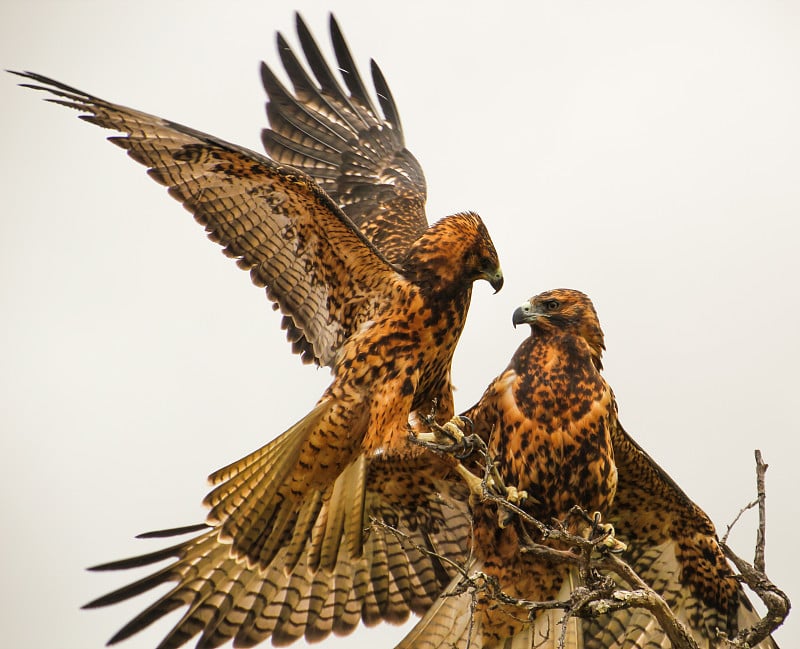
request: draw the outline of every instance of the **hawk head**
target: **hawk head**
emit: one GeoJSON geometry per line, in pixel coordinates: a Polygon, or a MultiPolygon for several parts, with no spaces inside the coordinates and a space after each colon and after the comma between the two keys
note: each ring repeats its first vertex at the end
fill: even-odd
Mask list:
{"type": "Polygon", "coordinates": [[[441,294],[462,290],[471,286],[473,282],[484,278],[497,292],[502,288],[504,280],[497,253],[491,238],[481,218],[476,213],[466,212],[445,217],[428,228],[412,245],[402,265],[405,275],[419,285],[430,288],[441,294]]]}
{"type": "Polygon", "coordinates": [[[604,348],[604,336],[594,307],[588,296],[577,290],[560,288],[544,292],[531,298],[518,307],[513,313],[512,322],[515,327],[520,324],[530,324],[532,332],[562,331],[579,336],[587,342],[598,362],[600,361],[604,348]]]}

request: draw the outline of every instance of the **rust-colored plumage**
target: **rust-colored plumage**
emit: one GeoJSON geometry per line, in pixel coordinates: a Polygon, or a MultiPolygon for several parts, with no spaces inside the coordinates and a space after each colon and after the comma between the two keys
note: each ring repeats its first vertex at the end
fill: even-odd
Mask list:
{"type": "MultiPolygon", "coordinates": [[[[528,492],[520,506],[540,521],[566,520],[572,532],[580,532],[580,522],[568,516],[573,505],[602,514],[602,520],[615,526],[617,540],[628,545],[622,556],[666,600],[678,618],[687,625],[701,647],[725,647],[715,629],[731,634],[755,621],[755,614],[720,550],[712,522],[627,434],[619,423],[612,391],[600,374],[603,336],[593,305],[584,293],[559,288],[533,297],[514,313],[514,324],[531,323],[531,334],[517,350],[506,370],[491,383],[478,403],[464,414],[474,421],[475,432],[488,442],[488,456],[495,458],[502,481],[528,492]]],[[[562,611],[540,613],[532,625],[526,611],[479,595],[474,606],[470,592],[459,594],[458,578],[398,647],[423,649],[475,647],[517,649],[556,648],[563,632],[566,649],[668,649],[670,642],[649,611],[630,608],[592,620],[569,619],[562,628],[562,611]]],[[[498,526],[496,506],[476,501],[472,506],[475,523],[475,559],[470,569],[496,577],[502,590],[513,597],[534,601],[565,600],[580,582],[577,570],[520,552],[520,528],[515,525],[498,526]]],[[[534,541],[553,545],[531,531],[534,541]]],[[[764,649],[775,647],[770,639],[759,645],[764,649]]]]}
{"type": "Polygon", "coordinates": [[[123,133],[109,139],[147,169],[194,217],[283,312],[289,339],[304,360],[331,367],[333,381],[309,414],[266,446],[212,474],[207,525],[154,533],[155,537],[198,531],[200,535],[153,554],[99,566],[100,570],[146,565],[171,556],[174,561],[155,573],[87,605],[98,606],[120,601],[169,581],[177,584],[111,639],[118,642],[179,606],[187,610],[160,646],[175,648],[200,633],[199,646],[212,647],[233,638],[244,647],[271,637],[275,644],[351,631],[359,622],[402,621],[412,611],[422,614],[453,575],[451,567],[428,554],[404,547],[391,533],[368,530],[372,517],[398,525],[418,545],[458,559],[468,550],[470,529],[464,487],[452,479],[450,463],[407,443],[408,430],[432,410],[441,422],[453,416],[451,358],[464,324],[474,280],[485,279],[498,291],[503,282],[496,252],[482,220],[472,212],[449,216],[428,227],[424,212],[425,188],[419,165],[405,149],[395,106],[380,72],[372,68],[383,117],[374,109],[335,21],[331,25],[334,47],[349,93],[338,84],[305,26],[298,18],[299,37],[317,83],[312,82],[279,35],[279,51],[296,90],[293,98],[264,66],[272,129],[263,135],[269,158],[170,121],[117,105],[37,74],[21,73],[30,87],[52,93],[54,102],[79,110],[83,120],[123,133]]]}

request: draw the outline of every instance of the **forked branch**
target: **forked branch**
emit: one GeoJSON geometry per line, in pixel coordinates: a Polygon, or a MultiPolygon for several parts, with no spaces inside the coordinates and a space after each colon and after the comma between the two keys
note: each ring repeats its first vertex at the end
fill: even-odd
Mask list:
{"type": "MultiPolygon", "coordinates": [[[[534,518],[515,502],[510,502],[507,488],[502,482],[483,441],[475,436],[464,436],[455,440],[450,431],[440,427],[430,420],[432,435],[421,439],[412,437],[412,441],[433,451],[464,459],[470,451],[478,453],[482,459],[483,474],[478,495],[483,501],[494,502],[502,513],[498,518],[501,525],[513,518],[521,540],[520,551],[539,556],[549,562],[576,566],[584,577],[584,584],[575,589],[567,601],[530,601],[509,596],[491,576],[469,570],[468,566],[457,566],[463,578],[458,593],[472,592],[473,608],[479,595],[527,611],[531,620],[543,609],[559,609],[564,611],[564,622],[569,616],[592,618],[622,609],[643,608],[652,614],[669,638],[673,649],[699,649],[688,628],[674,615],[664,598],[641,578],[629,564],[604,546],[602,536],[589,539],[569,533],[563,521],[554,521],[548,524],[534,518]],[[558,541],[560,548],[533,541],[533,536],[550,541],[558,541]],[[616,580],[629,587],[620,588],[616,580]]],[[[728,528],[720,546],[740,573],[738,578],[749,586],[767,607],[767,614],[752,626],[741,630],[734,638],[723,638],[734,649],[743,649],[757,645],[784,622],[790,608],[789,598],[767,578],[764,569],[766,516],[764,476],[767,466],[763,461],[760,452],[756,450],[756,462],[758,499],[742,509],[728,528]],[[744,512],[758,505],[759,522],[754,565],[750,565],[735,554],[727,545],[727,535],[744,512]]],[[[410,539],[399,530],[377,521],[373,523],[387,529],[408,545],[410,539]]],[[[589,522],[591,517],[579,508],[573,508],[571,515],[583,516],[589,522]]],[[[564,647],[566,625],[562,625],[559,647],[564,647]]],[[[416,547],[417,551],[430,553],[429,549],[416,547]]]]}

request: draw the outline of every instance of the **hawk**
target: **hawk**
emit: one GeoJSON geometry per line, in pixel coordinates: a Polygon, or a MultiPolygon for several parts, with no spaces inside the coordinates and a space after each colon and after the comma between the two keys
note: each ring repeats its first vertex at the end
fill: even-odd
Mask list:
{"type": "MultiPolygon", "coordinates": [[[[628,547],[622,557],[664,598],[701,647],[725,647],[716,630],[732,636],[758,619],[723,555],[710,519],[621,428],[613,392],[601,374],[604,338],[592,301],[578,290],[556,289],[534,296],[513,313],[513,325],[530,323],[531,334],[518,348],[505,371],[492,381],[477,404],[463,414],[474,422],[474,432],[487,442],[487,457],[494,458],[501,481],[526,493],[519,506],[542,522],[566,521],[568,530],[578,534],[586,524],[570,514],[573,506],[600,513],[605,524],[613,525],[618,549],[628,547]]],[[[527,610],[478,594],[465,593],[459,576],[397,648],[556,648],[563,632],[566,648],[607,649],[619,647],[649,649],[671,647],[668,639],[651,614],[643,609],[626,609],[591,620],[569,618],[562,629],[562,611],[541,612],[530,624],[527,610]]],[[[532,601],[565,600],[579,583],[577,569],[521,552],[521,525],[499,524],[496,505],[473,499],[475,557],[468,570],[496,578],[503,591],[512,597],[532,601]]],[[[568,546],[546,539],[526,527],[533,541],[563,549],[568,546]]],[[[769,638],[758,645],[763,649],[776,647],[769,638]]]]}
{"type": "Polygon", "coordinates": [[[118,105],[38,74],[23,71],[25,86],[51,93],[53,102],[79,110],[83,120],[122,133],[108,138],[138,162],[182,204],[281,310],[292,347],[304,361],[331,368],[333,379],[311,412],[267,445],[211,474],[207,524],[154,532],[146,536],[196,535],[165,549],[97,568],[115,569],[146,565],[171,557],[174,561],[160,570],[87,605],[93,607],[123,600],[166,582],[177,584],[111,638],[115,643],[182,605],[187,609],[160,646],[176,648],[199,633],[198,645],[211,648],[234,638],[237,645],[252,645],[270,637],[275,644],[286,644],[303,635],[312,640],[352,630],[359,622],[403,621],[411,611],[423,613],[452,577],[452,568],[427,552],[403,547],[394,535],[367,531],[372,517],[405,529],[417,547],[456,557],[467,551],[470,528],[463,486],[452,480],[451,463],[407,442],[408,431],[432,411],[441,423],[453,416],[451,358],[465,321],[473,283],[484,278],[497,292],[504,282],[496,251],[481,217],[471,212],[454,214],[428,226],[424,208],[426,190],[422,170],[406,148],[396,108],[382,74],[373,63],[373,79],[382,112],[374,107],[335,20],[331,19],[333,45],[347,90],[337,81],[299,16],[298,34],[315,83],[278,35],[279,51],[295,90],[290,94],[265,65],[262,70],[272,128],[263,135],[270,158],[174,122],[118,105]]]}

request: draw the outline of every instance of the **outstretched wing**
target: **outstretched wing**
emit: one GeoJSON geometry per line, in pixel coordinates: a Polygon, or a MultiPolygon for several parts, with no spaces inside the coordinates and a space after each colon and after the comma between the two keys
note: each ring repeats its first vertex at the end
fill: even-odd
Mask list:
{"type": "MultiPolygon", "coordinates": [[[[614,524],[617,537],[628,544],[628,551],[623,556],[640,576],[662,595],[678,618],[690,628],[700,646],[722,647],[726,644],[719,639],[718,630],[733,637],[739,629],[751,626],[758,618],[720,548],[713,523],[670,477],[619,425],[613,438],[618,477],[618,486],[614,502],[605,519],[614,524]]],[[[643,647],[671,647],[669,641],[650,614],[638,609],[628,609],[588,622],[585,644],[587,649],[597,649],[620,646],[643,647]]],[[[757,646],[762,649],[777,649],[774,641],[770,637],[757,646]]]]}
{"type": "Polygon", "coordinates": [[[207,230],[209,238],[223,246],[225,255],[235,258],[240,267],[249,271],[254,284],[265,287],[267,294],[291,320],[290,340],[305,362],[331,365],[342,342],[368,318],[373,301],[396,279],[398,270],[369,241],[308,175],[251,151],[162,118],[116,105],[36,73],[15,73],[34,82],[22,85],[49,92],[59,98],[49,100],[81,111],[83,120],[126,134],[108,139],[128,152],[133,159],[147,166],[150,177],[169,188],[169,194],[181,202],[207,230]]]}
{"type": "MultiPolygon", "coordinates": [[[[303,636],[310,641],[320,641],[331,633],[342,635],[349,633],[362,621],[369,625],[384,621],[401,623],[412,613],[424,614],[456,572],[454,566],[431,555],[434,551],[456,563],[466,563],[471,531],[464,486],[448,477],[446,470],[432,455],[421,455],[401,465],[376,456],[368,462],[362,457],[327,492],[311,494],[301,507],[300,518],[313,520],[314,533],[299,546],[289,541],[268,567],[262,568],[232,554],[230,544],[220,540],[218,528],[207,529],[192,539],[146,555],[99,566],[95,570],[115,570],[141,567],[171,558],[173,562],[143,578],[92,602],[87,607],[105,606],[125,600],[169,582],[177,584],[126,625],[111,640],[112,644],[126,638],[178,608],[187,608],[160,646],[165,649],[176,648],[202,633],[197,646],[217,647],[233,638],[236,646],[251,646],[270,638],[275,645],[286,645],[303,636]],[[367,489],[364,510],[354,511],[343,482],[366,479],[367,489]],[[403,539],[382,526],[369,529],[360,554],[354,554],[346,529],[361,536],[374,518],[400,530],[407,536],[403,539]]],[[[175,534],[198,531],[202,526],[174,530],[175,534]]],[[[169,530],[142,536],[170,536],[169,530]]]]}
{"type": "Polygon", "coordinates": [[[317,181],[390,261],[399,263],[411,245],[427,227],[424,205],[426,198],[425,180],[419,163],[406,148],[397,109],[385,79],[374,60],[371,66],[372,77],[382,114],[378,113],[361,78],[339,27],[332,14],[330,18],[331,37],[339,71],[346,90],[331,70],[299,13],[296,17],[297,30],[303,53],[314,78],[312,79],[282,35],[277,34],[277,46],[284,67],[293,87],[293,93],[286,89],[267,65],[262,65],[262,80],[268,96],[267,112],[271,128],[263,131],[262,139],[267,152],[274,159],[301,169],[317,181]]]}

